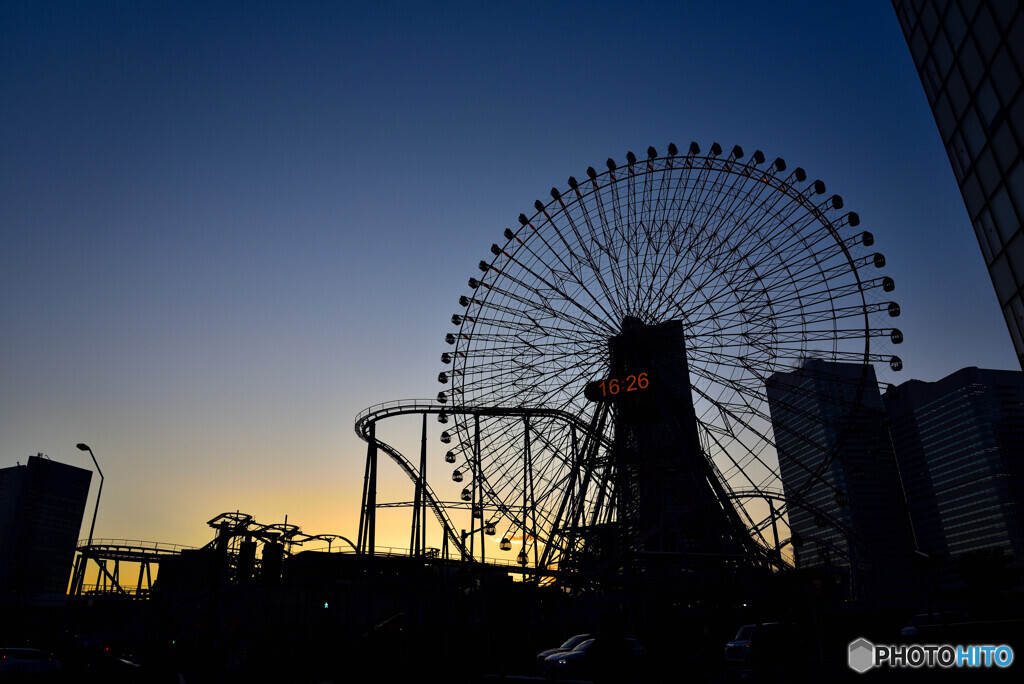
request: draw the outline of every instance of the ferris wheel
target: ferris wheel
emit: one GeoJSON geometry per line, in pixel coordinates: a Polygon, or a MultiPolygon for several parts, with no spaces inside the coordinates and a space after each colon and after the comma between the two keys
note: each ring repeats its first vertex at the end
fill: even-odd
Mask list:
{"type": "MultiPolygon", "coordinates": [[[[630,152],[623,167],[610,158],[600,173],[592,167],[522,215],[480,263],[451,320],[437,400],[452,413],[440,415],[452,476],[477,517],[523,565],[568,568],[584,551],[633,544],[652,549],[703,549],[731,537],[719,550],[778,559],[789,538],[787,512],[802,493],[790,483],[783,497],[779,436],[765,386],[813,361],[847,368],[844,401],[859,406],[864,387],[875,381],[871,363],[899,370],[903,363],[887,351],[903,334],[890,324],[900,307],[889,298],[895,283],[879,271],[886,263],[856,213],[843,211],[843,200],[780,159],[768,163],[760,150],[747,159],[738,145],[725,155],[717,142],[705,153],[693,142],[683,155],[673,144],[662,157],[652,146],[642,160],[630,152]],[[530,417],[530,408],[578,417],[573,425],[544,413],[530,417]],[[505,408],[509,411],[472,412],[471,407],[505,408]],[[666,519],[664,508],[682,511],[666,519]]],[[[808,423],[798,430],[800,446],[786,456],[810,474],[800,481],[806,490],[824,481],[823,472],[841,450],[841,437],[808,423]]],[[[801,411],[799,397],[783,409],[801,411]]],[[[805,420],[819,419],[804,409],[805,420]]]]}

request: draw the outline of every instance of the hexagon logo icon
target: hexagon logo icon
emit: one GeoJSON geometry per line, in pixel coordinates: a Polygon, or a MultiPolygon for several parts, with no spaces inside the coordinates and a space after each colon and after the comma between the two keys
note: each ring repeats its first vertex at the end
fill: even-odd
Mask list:
{"type": "Polygon", "coordinates": [[[874,645],[863,637],[849,644],[848,653],[848,664],[851,669],[859,673],[864,673],[873,667],[874,663],[874,645]]]}

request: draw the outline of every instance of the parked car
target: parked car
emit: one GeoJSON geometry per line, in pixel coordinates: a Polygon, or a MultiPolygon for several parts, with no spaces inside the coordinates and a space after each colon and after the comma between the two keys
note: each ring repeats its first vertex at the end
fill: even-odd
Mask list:
{"type": "Polygon", "coordinates": [[[735,666],[755,666],[779,662],[789,654],[800,652],[803,639],[799,626],[793,623],[777,622],[766,622],[746,625],[740,627],[734,639],[726,644],[725,657],[728,664],[735,666]]]}
{"type": "Polygon", "coordinates": [[[592,638],[592,634],[580,634],[571,637],[559,646],[555,648],[547,649],[538,653],[536,658],[538,667],[543,671],[544,661],[549,657],[561,653],[570,651],[577,646],[587,640],[592,638]]]}
{"type": "Polygon", "coordinates": [[[547,657],[544,661],[543,671],[546,676],[556,679],[591,679],[599,671],[607,675],[617,672],[625,676],[631,673],[636,674],[641,671],[645,654],[645,648],[635,639],[594,634],[571,649],[547,657]]]}
{"type": "Polygon", "coordinates": [[[39,649],[23,648],[0,648],[0,674],[11,674],[18,673],[23,675],[50,674],[60,672],[63,664],[50,653],[39,649]]]}
{"type": "Polygon", "coordinates": [[[587,638],[569,650],[555,653],[544,659],[542,669],[545,676],[557,679],[573,678],[583,675],[587,669],[586,658],[586,652],[594,642],[594,638],[587,638]]]}
{"type": "Polygon", "coordinates": [[[911,618],[907,625],[900,630],[903,637],[915,637],[920,636],[922,627],[930,627],[953,624],[963,622],[968,619],[965,611],[961,610],[950,610],[941,612],[918,614],[911,618]]]}

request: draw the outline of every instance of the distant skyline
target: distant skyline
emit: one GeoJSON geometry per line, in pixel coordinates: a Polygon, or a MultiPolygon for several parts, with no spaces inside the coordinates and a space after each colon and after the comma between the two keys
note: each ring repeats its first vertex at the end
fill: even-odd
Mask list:
{"type": "MultiPolygon", "coordinates": [[[[357,534],[365,448],[351,428],[357,412],[383,400],[435,396],[444,335],[477,262],[534,201],[608,158],[695,142],[782,157],[842,196],[884,253],[901,310],[903,372],[890,379],[935,381],[964,366],[1019,370],[984,262],[892,6],[884,0],[813,6],[748,2],[656,3],[377,4],[177,3],[7,3],[0,7],[0,350],[0,468],[42,451],[57,461],[92,467],[75,443],[90,444],[107,477],[94,536],[202,545],[213,536],[205,521],[237,508],[268,524],[288,519],[310,533],[357,534]]],[[[378,544],[408,546],[408,511],[380,517],[378,544]]],[[[406,477],[384,464],[379,501],[413,499],[406,477]]],[[[416,453],[416,424],[388,426],[383,438],[416,453]]],[[[432,421],[431,463],[443,456],[432,421]]]]}

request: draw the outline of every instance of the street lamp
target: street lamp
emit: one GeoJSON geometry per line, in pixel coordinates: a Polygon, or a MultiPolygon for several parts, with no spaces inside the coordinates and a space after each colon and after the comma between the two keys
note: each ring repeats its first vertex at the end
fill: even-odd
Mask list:
{"type": "Polygon", "coordinates": [[[79,443],[76,447],[80,450],[89,452],[97,471],[100,475],[101,481],[97,496],[92,523],[90,529],[88,544],[91,547],[93,539],[93,534],[103,485],[104,477],[102,472],[90,447],[83,443],[79,443]]]}

